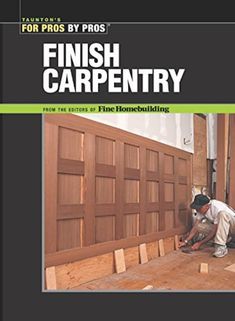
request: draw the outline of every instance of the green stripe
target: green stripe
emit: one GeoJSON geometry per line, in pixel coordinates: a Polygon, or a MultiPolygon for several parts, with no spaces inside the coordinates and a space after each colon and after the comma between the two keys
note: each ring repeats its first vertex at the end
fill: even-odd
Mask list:
{"type": "Polygon", "coordinates": [[[97,104],[41,104],[0,104],[0,113],[12,113],[16,114],[18,113],[22,114],[27,113],[33,114],[56,113],[153,113],[195,113],[235,113],[235,104],[163,104],[159,103],[133,104],[113,104],[103,103],[97,104]]]}

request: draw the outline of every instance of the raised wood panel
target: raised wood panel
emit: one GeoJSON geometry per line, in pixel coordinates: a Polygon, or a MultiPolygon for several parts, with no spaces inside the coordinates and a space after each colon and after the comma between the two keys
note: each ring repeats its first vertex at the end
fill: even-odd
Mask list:
{"type": "Polygon", "coordinates": [[[170,155],[165,154],[164,157],[164,173],[167,174],[174,174],[174,157],[170,155]]]}
{"type": "Polygon", "coordinates": [[[82,247],[83,243],[83,219],[69,219],[67,220],[59,220],[57,223],[57,251],[69,249],[76,247],[82,247]]]}
{"type": "Polygon", "coordinates": [[[147,149],[146,154],[146,160],[147,158],[146,162],[147,170],[151,171],[158,172],[159,168],[159,156],[158,152],[150,150],[147,149]]]}
{"type": "Polygon", "coordinates": [[[59,128],[59,154],[60,158],[83,161],[84,157],[84,152],[83,154],[84,148],[84,134],[80,132],[73,130],[65,128],[59,128]]]}
{"type": "Polygon", "coordinates": [[[149,212],[147,213],[146,214],[146,231],[147,235],[149,233],[153,233],[157,231],[158,231],[159,225],[159,213],[157,212],[149,212]]]}
{"type": "Polygon", "coordinates": [[[96,139],[96,162],[99,163],[109,165],[115,165],[115,141],[102,137],[97,136],[96,139]]]}
{"type": "Polygon", "coordinates": [[[129,238],[127,237],[138,236],[139,234],[139,215],[138,213],[136,214],[128,214],[124,215],[124,237],[129,238]]]}
{"type": "Polygon", "coordinates": [[[174,200],[174,184],[172,183],[164,183],[164,188],[165,202],[173,202],[174,200]]]}
{"type": "Polygon", "coordinates": [[[128,203],[138,203],[139,201],[139,181],[135,180],[127,180],[126,178],[125,183],[125,202],[128,203]]]}
{"type": "Polygon", "coordinates": [[[96,202],[97,204],[110,203],[114,203],[115,201],[115,179],[111,178],[101,177],[96,177],[96,202]]]}
{"type": "Polygon", "coordinates": [[[178,161],[178,167],[179,175],[182,176],[186,176],[187,174],[187,160],[185,159],[179,158],[178,161]]]}
{"type": "Polygon", "coordinates": [[[79,204],[83,203],[84,199],[84,190],[83,186],[84,182],[83,176],[66,174],[59,174],[58,177],[58,196],[59,204],[62,205],[71,204],[69,205],[75,204],[79,204]]]}
{"type": "Polygon", "coordinates": [[[103,216],[99,217],[96,217],[95,224],[96,229],[95,242],[97,243],[111,241],[115,239],[115,217],[113,216],[103,216]]]}
{"type": "Polygon", "coordinates": [[[154,181],[147,181],[147,202],[151,202],[149,203],[155,202],[159,202],[159,183],[154,181]]]}
{"type": "Polygon", "coordinates": [[[165,211],[165,228],[166,230],[170,230],[174,228],[174,211],[172,210],[168,210],[170,211],[165,211]]]}
{"type": "Polygon", "coordinates": [[[124,147],[125,165],[125,167],[130,168],[134,168],[139,169],[139,147],[133,146],[134,145],[125,144],[124,147]]]}

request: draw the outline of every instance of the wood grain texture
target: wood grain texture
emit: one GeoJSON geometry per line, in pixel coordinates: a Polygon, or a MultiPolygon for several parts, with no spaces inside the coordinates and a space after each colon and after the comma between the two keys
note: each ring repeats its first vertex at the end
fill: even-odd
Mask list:
{"type": "Polygon", "coordinates": [[[65,159],[59,158],[58,161],[58,173],[65,174],[69,174],[84,175],[84,162],[82,161],[65,159]]]}
{"type": "Polygon", "coordinates": [[[165,255],[175,250],[175,242],[174,237],[167,237],[169,238],[165,238],[164,241],[164,251],[165,255]]]}
{"type": "Polygon", "coordinates": [[[180,249],[179,248],[179,239],[178,235],[175,235],[174,240],[175,251],[176,250],[180,249]]]}
{"type": "Polygon", "coordinates": [[[172,230],[174,227],[174,213],[173,209],[172,211],[167,210],[169,211],[165,211],[165,229],[168,230],[172,230]]]}
{"type": "Polygon", "coordinates": [[[179,228],[170,231],[166,231],[153,233],[139,236],[140,237],[132,237],[127,239],[123,239],[101,243],[92,245],[88,247],[78,248],[47,254],[45,258],[45,267],[61,265],[69,262],[73,262],[87,258],[108,253],[114,250],[121,248],[125,248],[137,246],[142,243],[146,243],[155,241],[160,239],[169,237],[170,235],[181,234],[185,234],[187,230],[186,226],[179,228]]]}
{"type": "Polygon", "coordinates": [[[174,159],[173,155],[171,155],[165,154],[164,157],[164,173],[167,174],[174,174],[174,159]]]}
{"type": "Polygon", "coordinates": [[[164,240],[162,239],[160,239],[158,243],[159,245],[159,253],[160,257],[164,256],[165,254],[164,244],[164,240]]]}
{"type": "Polygon", "coordinates": [[[110,165],[115,165],[115,141],[113,140],[102,137],[96,136],[96,163],[98,163],[110,165]]]}
{"type": "Polygon", "coordinates": [[[58,197],[59,205],[65,205],[80,204],[84,202],[84,180],[83,176],[77,175],[59,174],[58,177],[58,197]]]}
{"type": "Polygon", "coordinates": [[[141,146],[140,149],[140,178],[139,189],[140,187],[139,198],[140,209],[139,214],[139,235],[142,235],[146,233],[146,202],[147,204],[146,195],[146,150],[145,148],[141,146]]]}
{"type": "Polygon", "coordinates": [[[60,158],[83,161],[84,157],[84,133],[69,129],[60,127],[59,130],[59,154],[60,158]]]}
{"type": "Polygon", "coordinates": [[[125,259],[126,269],[130,269],[128,268],[133,267],[139,264],[139,251],[138,246],[134,246],[136,247],[132,247],[124,249],[124,253],[125,259]]]}
{"type": "MultiPolygon", "coordinates": [[[[154,240],[153,236],[156,232],[155,240],[160,238],[167,233],[172,236],[182,213],[187,216],[186,208],[190,200],[191,186],[190,171],[191,157],[189,153],[125,131],[80,117],[71,115],[45,115],[45,122],[50,128],[54,128],[56,135],[51,134],[47,148],[49,162],[54,162],[53,170],[47,171],[48,181],[52,182],[53,174],[55,179],[53,183],[54,187],[49,198],[54,207],[52,212],[46,210],[53,233],[46,233],[50,239],[48,243],[54,244],[49,253],[60,254],[50,256],[49,261],[62,262],[67,260],[95,255],[108,249],[113,250],[121,244],[136,246],[148,240],[154,240]],[[82,237],[79,228],[78,221],[83,222],[82,229],[82,237]],[[71,228],[71,238],[63,236],[71,228]],[[165,218],[167,212],[173,213],[174,218],[170,215],[165,218]],[[178,161],[181,170],[176,170],[178,161]],[[180,195],[186,197],[180,201],[180,195]],[[55,146],[50,153],[51,146],[55,146]]],[[[186,229],[189,221],[185,220],[178,227],[186,229]]]]}
{"type": "Polygon", "coordinates": [[[89,133],[85,133],[84,142],[85,146],[84,157],[85,165],[86,163],[85,170],[85,178],[84,182],[85,196],[85,215],[84,219],[85,237],[85,247],[95,243],[95,136],[89,133]]]}
{"type": "Polygon", "coordinates": [[[154,181],[147,181],[147,201],[150,202],[159,202],[159,183],[154,181]]]}
{"type": "Polygon", "coordinates": [[[159,227],[159,213],[157,212],[147,212],[146,215],[146,233],[150,233],[157,232],[159,227]]]}
{"type": "Polygon", "coordinates": [[[111,203],[115,203],[115,179],[111,178],[103,177],[96,177],[96,204],[111,203]]]}
{"type": "Polygon", "coordinates": [[[124,251],[123,249],[118,249],[120,250],[116,250],[114,251],[115,261],[115,265],[116,273],[121,273],[126,271],[126,266],[125,262],[124,251]]]}
{"type": "Polygon", "coordinates": [[[110,241],[115,240],[115,216],[103,216],[99,217],[96,217],[95,224],[96,231],[95,238],[95,242],[97,243],[110,241]]]}
{"type": "Polygon", "coordinates": [[[146,166],[147,170],[155,172],[158,172],[159,170],[159,156],[158,152],[151,150],[147,149],[146,152],[146,166]]]}
{"type": "MultiPolygon", "coordinates": [[[[116,262],[118,265],[118,273],[124,272],[130,268],[142,263],[142,264],[146,263],[150,260],[155,259],[159,256],[158,249],[158,241],[145,243],[135,247],[126,248],[125,250],[119,249],[113,253],[109,253],[85,259],[68,264],[64,264],[50,267],[46,269],[46,280],[50,280],[46,284],[46,288],[50,290],[57,289],[61,290],[74,289],[80,285],[92,281],[99,279],[112,274],[116,272],[115,257],[116,255],[116,262]]],[[[167,253],[174,250],[169,245],[174,238],[168,238],[163,241],[169,244],[167,246],[167,253]]]]}
{"type": "Polygon", "coordinates": [[[134,168],[138,169],[140,168],[139,165],[140,164],[139,159],[139,148],[138,146],[134,146],[129,144],[124,144],[125,158],[125,167],[130,168],[134,168]]]}
{"type": "Polygon", "coordinates": [[[201,263],[200,266],[200,273],[203,274],[208,274],[209,270],[208,269],[208,263],[201,263]]]}
{"type": "Polygon", "coordinates": [[[165,201],[168,202],[173,202],[174,200],[174,184],[172,183],[164,183],[164,187],[165,201]]]}
{"type": "Polygon", "coordinates": [[[137,213],[133,214],[126,214],[124,217],[124,237],[126,238],[134,236],[138,236],[139,234],[139,214],[137,213]]]}
{"type": "MultiPolygon", "coordinates": [[[[174,194],[174,228],[179,226],[179,218],[180,200],[180,183],[179,178],[181,172],[181,176],[182,175],[187,172],[186,164],[187,162],[185,160],[185,167],[180,173],[180,160],[178,157],[174,156],[174,171],[175,175],[174,194]]],[[[187,196],[187,192],[186,190],[186,194],[187,196]]]]}
{"type": "Polygon", "coordinates": [[[158,243],[159,242],[156,241],[152,242],[146,243],[147,254],[149,259],[150,260],[154,259],[159,256],[159,248],[158,243]]]}
{"type": "Polygon", "coordinates": [[[77,247],[81,247],[83,242],[83,219],[67,219],[65,220],[59,220],[57,224],[57,234],[58,232],[57,241],[57,250],[59,251],[63,250],[77,247]]]}
{"type": "Polygon", "coordinates": [[[114,273],[114,260],[113,253],[108,253],[103,255],[93,257],[69,264],[62,265],[56,266],[56,270],[57,286],[58,289],[70,289],[81,284],[104,277],[110,275],[114,273]]]}
{"type": "Polygon", "coordinates": [[[235,272],[235,264],[231,264],[233,265],[230,265],[223,269],[225,270],[233,272],[235,272]]]}
{"type": "Polygon", "coordinates": [[[49,290],[55,290],[57,289],[56,274],[55,268],[54,266],[52,267],[46,268],[45,274],[46,278],[46,289],[49,290]]]}
{"type": "Polygon", "coordinates": [[[141,244],[139,245],[140,261],[141,264],[144,264],[148,262],[148,258],[147,253],[146,243],[141,244]]]}
{"type": "Polygon", "coordinates": [[[130,180],[126,179],[125,182],[125,202],[128,203],[139,203],[139,181],[135,180],[130,180]]]}
{"type": "Polygon", "coordinates": [[[164,167],[165,169],[164,160],[164,154],[163,152],[159,152],[159,174],[160,172],[159,179],[159,200],[160,204],[159,215],[159,231],[164,231],[165,229],[165,206],[164,208],[165,203],[165,199],[164,182],[164,167]]]}
{"type": "Polygon", "coordinates": [[[116,225],[115,229],[116,227],[115,233],[117,241],[118,240],[123,238],[123,227],[124,223],[123,220],[124,204],[125,200],[124,171],[124,143],[119,141],[116,141],[115,145],[116,165],[116,174],[117,172],[116,181],[115,195],[116,205],[115,209],[116,211],[116,221],[115,219],[116,225]]]}

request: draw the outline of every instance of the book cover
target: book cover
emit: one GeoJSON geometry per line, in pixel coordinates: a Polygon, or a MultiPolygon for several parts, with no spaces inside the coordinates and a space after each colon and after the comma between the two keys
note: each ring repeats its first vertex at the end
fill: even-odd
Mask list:
{"type": "Polygon", "coordinates": [[[214,294],[234,297],[235,219],[235,147],[234,52],[235,23],[228,21],[171,21],[139,19],[100,18],[90,15],[85,17],[70,6],[65,7],[60,4],[53,8],[20,0],[17,7],[17,16],[13,18],[5,16],[1,23],[1,103],[2,233],[2,264],[3,320],[13,320],[22,315],[26,320],[46,318],[50,315],[62,320],[67,310],[73,315],[78,310],[89,319],[92,303],[98,312],[108,301],[116,306],[128,300],[131,306],[141,300],[154,307],[155,301],[175,305],[181,297],[197,296],[214,294]]]}

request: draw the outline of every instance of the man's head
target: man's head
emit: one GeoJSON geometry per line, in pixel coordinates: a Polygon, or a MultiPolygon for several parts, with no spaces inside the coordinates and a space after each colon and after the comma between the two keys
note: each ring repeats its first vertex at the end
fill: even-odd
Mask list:
{"type": "Polygon", "coordinates": [[[200,214],[205,214],[208,210],[210,206],[209,201],[210,203],[210,199],[207,196],[202,194],[199,194],[195,196],[193,203],[192,202],[190,206],[192,209],[196,209],[200,214]]]}

